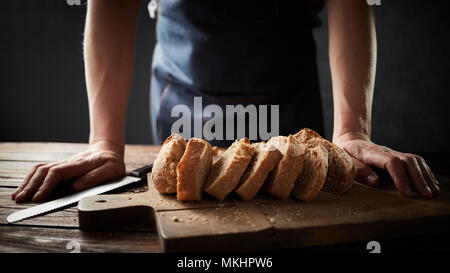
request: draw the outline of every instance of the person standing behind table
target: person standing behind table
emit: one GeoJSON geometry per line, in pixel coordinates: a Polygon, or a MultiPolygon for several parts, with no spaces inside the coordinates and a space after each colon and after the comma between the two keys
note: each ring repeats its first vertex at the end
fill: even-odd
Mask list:
{"type": "MultiPolygon", "coordinates": [[[[162,113],[167,117],[167,105],[199,94],[208,102],[213,100],[219,102],[228,97],[236,103],[246,101],[257,104],[273,104],[273,100],[280,104],[280,134],[295,132],[307,126],[323,134],[315,61],[315,47],[308,24],[308,2],[294,1],[304,9],[295,9],[299,16],[290,16],[285,1],[260,1],[255,13],[257,19],[263,16],[266,20],[247,21],[246,12],[253,10],[242,6],[243,13],[238,12],[241,3],[231,6],[216,6],[209,1],[180,1],[160,1],[158,28],[158,43],[155,47],[152,82],[152,119],[155,135],[160,141],[167,133],[168,120],[162,117],[159,123],[154,114],[162,113]],[[219,22],[213,14],[228,14],[228,22],[219,22]],[[158,104],[158,98],[169,85],[167,98],[161,97],[162,104],[158,104]],[[278,13],[267,7],[274,2],[278,13]],[[211,73],[205,73],[202,68],[207,67],[211,73]],[[219,42],[231,44],[230,49],[219,42]],[[167,34],[179,35],[168,38],[167,34]],[[315,117],[309,121],[305,116],[315,117]],[[300,23],[298,27],[289,24],[300,23]],[[221,62],[214,63],[215,58],[221,62]]],[[[32,169],[22,184],[11,196],[18,202],[45,200],[61,180],[74,179],[72,190],[80,191],[121,176],[125,173],[124,157],[124,127],[126,108],[133,75],[135,35],[139,1],[99,1],[89,1],[86,23],[84,46],[85,66],[90,115],[90,133],[88,149],[68,159],[57,162],[37,165],[32,169]]],[[[330,67],[332,78],[334,113],[333,142],[347,151],[351,155],[357,171],[356,180],[372,186],[378,185],[379,177],[369,166],[374,166],[388,171],[400,193],[405,196],[413,196],[417,193],[425,197],[433,197],[440,193],[439,185],[425,161],[419,156],[408,153],[402,153],[374,143],[370,140],[372,103],[376,62],[376,39],[373,9],[361,0],[330,0],[326,2],[328,14],[330,67]]]]}

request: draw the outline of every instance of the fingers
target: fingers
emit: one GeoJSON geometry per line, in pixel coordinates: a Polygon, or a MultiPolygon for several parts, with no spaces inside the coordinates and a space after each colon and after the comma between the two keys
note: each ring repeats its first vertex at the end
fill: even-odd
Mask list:
{"type": "Polygon", "coordinates": [[[419,184],[414,187],[420,187],[424,188],[427,193],[425,194],[418,190],[422,196],[429,197],[435,196],[439,195],[440,191],[439,184],[437,180],[435,179],[433,174],[423,158],[417,155],[413,154],[409,154],[401,153],[396,151],[392,151],[392,153],[398,156],[405,162],[405,166],[408,166],[409,169],[413,169],[410,172],[411,177],[421,178],[414,181],[414,185],[419,184]],[[428,193],[428,189],[430,189],[431,195],[428,193]]]}
{"type": "Polygon", "coordinates": [[[403,160],[404,164],[413,183],[413,185],[416,191],[423,196],[428,197],[428,198],[433,197],[433,194],[424,176],[418,163],[416,158],[412,156],[410,156],[403,158],[403,160]]]}
{"type": "Polygon", "coordinates": [[[379,183],[379,178],[377,174],[367,165],[365,164],[361,161],[357,159],[352,157],[356,171],[356,180],[362,183],[372,186],[377,186],[379,183]]]}
{"type": "Polygon", "coordinates": [[[32,198],[33,201],[38,202],[48,197],[61,181],[70,179],[79,178],[75,183],[74,189],[78,190],[82,190],[110,179],[117,178],[125,173],[125,166],[122,157],[114,152],[107,150],[90,150],[76,155],[70,159],[49,164],[39,164],[33,167],[22,184],[12,195],[16,202],[25,202],[32,198]],[[98,167],[100,169],[95,171],[98,167]]]}
{"type": "Polygon", "coordinates": [[[431,170],[423,158],[419,156],[419,157],[416,158],[420,167],[421,170],[428,184],[428,185],[432,192],[434,196],[436,196],[440,194],[440,190],[438,181],[435,179],[433,174],[431,170]]]}
{"type": "Polygon", "coordinates": [[[389,154],[385,156],[388,158],[386,163],[384,168],[388,171],[392,178],[396,187],[401,194],[406,197],[411,197],[417,195],[413,191],[411,187],[411,182],[408,176],[405,168],[403,163],[399,157],[389,154]]]}
{"type": "Polygon", "coordinates": [[[346,150],[354,157],[364,163],[370,165],[383,169],[387,170],[392,178],[396,187],[403,196],[410,197],[415,195],[411,187],[411,182],[408,176],[402,161],[399,157],[393,154],[390,149],[370,143],[358,143],[358,144],[346,146],[346,150]]]}
{"type": "Polygon", "coordinates": [[[75,191],[81,191],[86,189],[97,185],[110,180],[117,178],[121,176],[125,173],[125,165],[119,165],[115,162],[111,161],[107,161],[102,165],[97,168],[90,171],[74,181],[71,188],[75,191]]]}
{"type": "Polygon", "coordinates": [[[52,191],[53,191],[60,181],[77,177],[81,176],[91,170],[96,168],[105,162],[101,160],[78,160],[57,165],[50,168],[46,176],[38,190],[34,195],[32,199],[35,203],[43,200],[49,196],[52,191]]]}
{"type": "Polygon", "coordinates": [[[438,194],[440,190],[437,182],[423,159],[417,155],[401,153],[393,150],[386,147],[367,142],[356,142],[355,144],[346,146],[346,149],[352,156],[366,164],[375,166],[381,168],[386,169],[394,180],[394,183],[401,194],[408,197],[415,195],[412,188],[422,196],[430,198],[438,194]]]}
{"type": "Polygon", "coordinates": [[[42,182],[47,174],[49,169],[57,163],[53,163],[51,164],[46,164],[38,167],[36,171],[30,179],[26,186],[15,196],[15,201],[19,203],[28,201],[34,194],[40,186],[41,186],[42,182]]]}
{"type": "Polygon", "coordinates": [[[28,174],[24,180],[24,181],[16,190],[11,196],[13,199],[23,190],[35,173],[39,167],[44,165],[46,164],[43,163],[35,165],[32,169],[28,174]]]}

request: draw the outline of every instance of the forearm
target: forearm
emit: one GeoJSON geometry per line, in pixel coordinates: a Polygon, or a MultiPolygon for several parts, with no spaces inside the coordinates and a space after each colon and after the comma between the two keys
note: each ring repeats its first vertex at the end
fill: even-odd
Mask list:
{"type": "Polygon", "coordinates": [[[355,133],[370,137],[371,131],[371,119],[373,92],[376,66],[376,39],[374,17],[372,8],[364,1],[358,0],[329,0],[327,4],[329,28],[329,53],[333,92],[334,118],[333,140],[347,133],[355,133]]]}
{"type": "Polygon", "coordinates": [[[101,143],[115,149],[123,155],[124,137],[124,130],[128,99],[133,77],[135,36],[138,13],[139,1],[126,1],[97,0],[89,2],[85,29],[84,48],[85,73],[88,95],[90,119],[90,136],[88,141],[92,144],[101,143]]]}
{"type": "Polygon", "coordinates": [[[388,171],[395,185],[401,194],[408,197],[415,195],[413,189],[422,196],[427,197],[437,196],[440,192],[439,184],[422,157],[413,154],[398,152],[387,147],[377,145],[370,140],[371,128],[371,114],[376,65],[376,36],[373,9],[363,0],[328,0],[329,46],[330,66],[332,77],[334,108],[334,124],[333,141],[343,149],[351,156],[356,172],[356,180],[372,186],[378,185],[380,180],[377,174],[371,167],[376,167],[388,171]]]}

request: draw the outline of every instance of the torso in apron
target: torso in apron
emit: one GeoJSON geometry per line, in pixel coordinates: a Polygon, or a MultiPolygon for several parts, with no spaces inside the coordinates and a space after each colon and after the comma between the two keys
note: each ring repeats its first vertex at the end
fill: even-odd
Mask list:
{"type": "Polygon", "coordinates": [[[174,123],[178,124],[183,114],[178,110],[186,108],[190,110],[190,126],[182,126],[185,138],[202,137],[210,141],[212,145],[227,146],[236,138],[244,135],[256,141],[264,140],[272,134],[286,135],[295,133],[306,126],[323,134],[323,121],[316,63],[315,45],[312,35],[312,20],[308,1],[251,1],[161,0],[158,7],[157,42],[153,56],[151,90],[151,115],[153,134],[156,143],[162,143],[173,131],[174,123]],[[245,128],[238,128],[236,116],[234,122],[234,138],[226,127],[226,119],[227,107],[241,104],[246,109],[257,109],[257,120],[246,117],[245,128]],[[218,115],[223,115],[223,128],[213,128],[212,132],[223,131],[223,138],[208,139],[205,134],[204,127],[212,117],[218,115]],[[278,104],[278,132],[273,132],[271,111],[275,109],[278,104]],[[263,125],[267,134],[260,133],[265,106],[267,124],[263,125]],[[208,113],[208,109],[216,109],[218,105],[222,112],[208,113]],[[254,134],[255,123],[257,132],[256,140],[254,134]],[[201,101],[201,108],[197,107],[201,101]]]}

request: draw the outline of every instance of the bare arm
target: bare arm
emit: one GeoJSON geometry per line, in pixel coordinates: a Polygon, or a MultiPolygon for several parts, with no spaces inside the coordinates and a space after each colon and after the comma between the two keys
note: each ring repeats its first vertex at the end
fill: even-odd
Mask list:
{"type": "Polygon", "coordinates": [[[38,202],[46,199],[49,195],[62,180],[75,179],[71,187],[77,192],[112,179],[119,177],[125,173],[124,154],[124,126],[128,100],[132,80],[134,60],[134,49],[136,26],[138,15],[139,1],[115,0],[93,0],[89,1],[86,21],[84,45],[85,73],[89,104],[90,124],[89,148],[84,152],[78,154],[68,159],[53,163],[35,165],[22,184],[12,195],[16,202],[23,202],[31,199],[38,202]]]}
{"type": "Polygon", "coordinates": [[[349,132],[358,132],[370,136],[371,118],[371,112],[377,55],[375,27],[373,15],[373,10],[364,1],[358,0],[346,0],[342,1],[330,0],[328,4],[329,30],[329,49],[330,63],[332,78],[334,105],[334,128],[333,135],[339,136],[349,132]]]}
{"type": "Polygon", "coordinates": [[[415,195],[414,191],[425,197],[430,197],[439,194],[440,190],[437,182],[428,166],[421,157],[413,154],[399,152],[383,146],[377,145],[370,141],[371,131],[371,117],[377,55],[375,26],[373,10],[365,1],[357,0],[329,0],[327,4],[329,28],[329,55],[332,78],[334,109],[334,122],[333,141],[343,148],[352,156],[357,172],[357,180],[374,186],[379,183],[379,178],[370,166],[386,169],[390,174],[398,190],[405,196],[411,196],[415,195]]]}
{"type": "Polygon", "coordinates": [[[90,143],[106,142],[112,144],[123,156],[124,136],[124,126],[129,93],[131,87],[133,72],[135,35],[139,1],[126,1],[96,0],[89,3],[86,22],[84,46],[85,66],[85,74],[89,100],[90,122],[90,143]]]}

